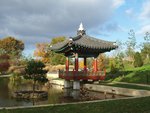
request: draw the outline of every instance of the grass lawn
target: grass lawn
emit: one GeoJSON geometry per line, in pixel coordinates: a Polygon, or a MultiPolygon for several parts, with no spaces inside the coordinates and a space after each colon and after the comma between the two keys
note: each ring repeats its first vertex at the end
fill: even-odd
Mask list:
{"type": "Polygon", "coordinates": [[[122,84],[118,83],[112,82],[110,83],[100,83],[100,85],[103,85],[117,87],[125,88],[134,89],[145,90],[149,90],[150,92],[150,87],[144,86],[134,85],[126,84],[120,83],[122,84]]]}
{"type": "Polygon", "coordinates": [[[141,67],[137,68],[129,68],[122,72],[117,73],[112,75],[110,74],[107,75],[106,80],[109,81],[125,82],[132,83],[148,84],[150,84],[150,64],[146,65],[145,65],[141,67]]]}
{"type": "Polygon", "coordinates": [[[141,97],[143,98],[126,99],[118,100],[114,100],[99,102],[88,103],[80,104],[76,104],[62,105],[56,106],[42,107],[34,108],[16,109],[8,110],[4,109],[0,110],[0,113],[150,113],[150,97],[141,97]]]}

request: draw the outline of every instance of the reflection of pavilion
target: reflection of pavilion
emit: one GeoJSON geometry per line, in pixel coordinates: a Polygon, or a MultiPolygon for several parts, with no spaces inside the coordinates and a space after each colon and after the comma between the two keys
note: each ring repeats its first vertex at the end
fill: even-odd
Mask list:
{"type": "Polygon", "coordinates": [[[65,91],[65,96],[70,96],[70,89],[72,85],[72,82],[70,81],[73,81],[73,96],[75,99],[78,98],[79,94],[80,84],[80,80],[102,80],[104,79],[106,74],[105,70],[103,71],[98,70],[97,63],[97,58],[100,53],[102,53],[110,51],[118,47],[112,42],[102,40],[91,37],[87,35],[83,27],[82,22],[77,32],[77,36],[72,38],[67,39],[64,41],[57,44],[51,46],[51,50],[57,53],[64,53],[64,54],[66,57],[66,70],[64,71],[59,70],[59,77],[65,79],[65,87],[64,85],[65,91]],[[94,68],[93,71],[89,72],[87,69],[86,62],[86,58],[88,58],[89,57],[94,57],[94,65],[93,63],[94,68]],[[75,57],[75,63],[74,70],[72,71],[69,70],[69,57],[75,57]],[[78,68],[79,67],[78,62],[78,58],[84,58],[84,69],[83,71],[79,71],[78,68]]]}

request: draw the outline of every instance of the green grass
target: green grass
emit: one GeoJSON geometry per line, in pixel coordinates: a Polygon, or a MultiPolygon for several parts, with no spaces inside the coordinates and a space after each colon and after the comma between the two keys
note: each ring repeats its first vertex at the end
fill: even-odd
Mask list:
{"type": "Polygon", "coordinates": [[[135,85],[125,84],[120,83],[122,84],[118,83],[114,83],[116,82],[112,83],[114,82],[110,83],[99,83],[102,85],[111,86],[116,87],[127,88],[131,89],[144,90],[149,90],[150,92],[150,87],[144,86],[135,85]]]}
{"type": "Polygon", "coordinates": [[[141,97],[143,98],[139,98],[120,100],[115,100],[99,102],[88,103],[80,104],[71,104],[67,105],[53,106],[44,107],[32,108],[16,109],[8,110],[4,109],[0,110],[0,113],[150,113],[150,97],[141,97]]]}
{"type": "Polygon", "coordinates": [[[118,73],[112,75],[109,73],[107,78],[106,79],[107,81],[111,81],[124,82],[135,83],[146,84],[150,84],[150,64],[146,65],[145,65],[141,67],[137,68],[129,68],[122,72],[118,72],[118,73]],[[148,76],[148,80],[147,78],[148,76]]]}

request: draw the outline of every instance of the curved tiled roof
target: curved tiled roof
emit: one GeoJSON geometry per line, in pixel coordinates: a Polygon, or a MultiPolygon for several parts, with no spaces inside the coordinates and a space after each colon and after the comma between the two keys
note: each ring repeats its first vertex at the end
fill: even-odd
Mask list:
{"type": "Polygon", "coordinates": [[[78,53],[80,57],[81,56],[98,56],[99,53],[101,53],[105,52],[110,51],[117,48],[119,46],[114,45],[114,42],[107,41],[88,36],[89,35],[83,34],[85,35],[79,35],[75,37],[66,39],[65,41],[61,42],[51,46],[50,49],[53,51],[60,53],[65,53],[67,57],[68,53],[69,55],[73,53],[78,53]]]}
{"type": "Polygon", "coordinates": [[[80,36],[78,36],[72,39],[76,39],[73,43],[78,45],[83,46],[87,48],[96,49],[114,49],[118,47],[115,45],[114,46],[114,42],[105,41],[100,39],[97,39],[93,37],[91,37],[87,35],[83,35],[83,36],[78,37],[80,36]]]}
{"type": "Polygon", "coordinates": [[[68,44],[70,40],[68,39],[64,40],[64,41],[50,46],[50,49],[53,50],[60,50],[58,49],[65,47],[63,46],[67,46],[67,44],[68,44]]]}

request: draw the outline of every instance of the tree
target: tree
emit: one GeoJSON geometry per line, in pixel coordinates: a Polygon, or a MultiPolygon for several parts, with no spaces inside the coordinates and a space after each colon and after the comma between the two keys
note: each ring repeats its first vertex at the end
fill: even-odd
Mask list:
{"type": "Polygon", "coordinates": [[[106,67],[105,68],[106,64],[106,56],[104,54],[100,54],[97,59],[98,61],[98,70],[104,70],[106,67]]]}
{"type": "Polygon", "coordinates": [[[44,70],[45,65],[40,61],[36,61],[32,59],[30,60],[29,60],[25,69],[26,74],[25,74],[24,78],[27,79],[32,79],[33,81],[33,95],[35,91],[35,85],[37,81],[40,82],[47,82],[48,80],[45,76],[45,75],[47,72],[48,71],[44,70]]]}
{"type": "Polygon", "coordinates": [[[93,67],[93,59],[91,58],[87,58],[87,67],[88,69],[92,69],[93,67]]]}
{"type": "Polygon", "coordinates": [[[110,62],[109,66],[110,64],[110,71],[113,75],[114,74],[118,72],[118,69],[113,59],[110,59],[109,64],[110,62]]]}
{"type": "Polygon", "coordinates": [[[114,58],[110,59],[110,72],[114,74],[115,73],[124,71],[125,68],[124,65],[122,58],[122,54],[117,54],[119,55],[114,58]]]}
{"type": "Polygon", "coordinates": [[[51,44],[45,43],[40,43],[36,45],[36,50],[34,52],[34,56],[38,57],[36,58],[38,59],[45,63],[50,63],[52,65],[64,64],[65,62],[65,57],[64,55],[59,53],[59,54],[52,51],[48,49],[49,47],[50,46],[56,44],[65,40],[65,37],[56,37],[52,39],[50,43],[51,44]]]}
{"type": "Polygon", "coordinates": [[[48,43],[40,43],[36,44],[36,50],[34,52],[34,56],[38,57],[36,58],[39,59],[43,62],[45,63],[49,63],[50,62],[49,53],[48,48],[47,50],[48,46],[48,43]]]}
{"type": "MultiPolygon", "coordinates": [[[[64,55],[59,53],[59,54],[52,51],[50,51],[48,52],[50,59],[50,63],[53,65],[64,64],[65,63],[65,59],[66,59],[64,55]]],[[[50,45],[56,44],[65,40],[65,37],[56,37],[52,39],[50,45]]]]}
{"type": "Polygon", "coordinates": [[[8,59],[9,61],[9,56],[7,54],[4,54],[0,55],[0,73],[4,74],[2,73],[4,73],[9,69],[10,65],[8,59]]]}
{"type": "Polygon", "coordinates": [[[79,67],[80,69],[84,69],[84,60],[83,59],[79,61],[79,67]]]}
{"type": "Polygon", "coordinates": [[[62,42],[66,39],[65,38],[64,36],[62,36],[58,37],[52,38],[50,45],[51,43],[51,45],[56,44],[60,42],[62,42]]]}
{"type": "Polygon", "coordinates": [[[1,48],[0,49],[0,55],[6,54],[5,50],[1,48]]]}
{"type": "Polygon", "coordinates": [[[128,41],[126,43],[127,47],[127,51],[126,52],[127,56],[129,56],[132,60],[133,62],[135,50],[136,45],[136,41],[135,34],[134,30],[131,29],[129,33],[127,34],[129,34],[128,41]]]}
{"type": "Polygon", "coordinates": [[[145,35],[144,39],[145,41],[142,45],[141,54],[143,58],[146,62],[147,63],[149,63],[150,61],[150,34],[148,31],[145,35]]]}
{"type": "Polygon", "coordinates": [[[65,64],[65,60],[66,60],[65,56],[62,54],[60,54],[52,52],[52,54],[50,54],[50,60],[51,58],[50,62],[52,65],[56,65],[61,64],[61,65],[65,64]]]}
{"type": "Polygon", "coordinates": [[[136,52],[134,56],[134,67],[139,67],[143,66],[143,62],[141,56],[139,52],[136,52]]]}
{"type": "Polygon", "coordinates": [[[19,57],[22,53],[22,52],[24,49],[24,43],[20,40],[18,40],[13,37],[7,37],[5,38],[0,40],[0,47],[3,51],[4,52],[9,55],[15,57],[19,57]]]}
{"type": "Polygon", "coordinates": [[[145,35],[144,40],[148,42],[150,42],[150,33],[148,32],[146,32],[145,35]]]}

